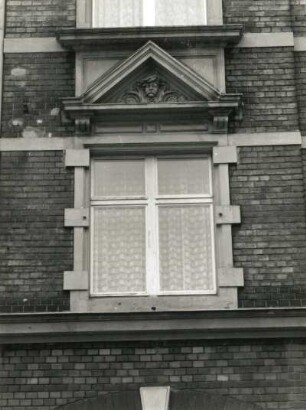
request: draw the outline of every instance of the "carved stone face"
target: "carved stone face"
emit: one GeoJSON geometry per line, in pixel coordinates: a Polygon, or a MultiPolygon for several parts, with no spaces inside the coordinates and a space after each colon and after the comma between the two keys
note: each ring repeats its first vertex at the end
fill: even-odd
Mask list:
{"type": "Polygon", "coordinates": [[[157,81],[151,81],[153,82],[148,82],[144,85],[144,89],[145,95],[149,98],[153,98],[157,96],[159,88],[159,85],[157,81]]]}

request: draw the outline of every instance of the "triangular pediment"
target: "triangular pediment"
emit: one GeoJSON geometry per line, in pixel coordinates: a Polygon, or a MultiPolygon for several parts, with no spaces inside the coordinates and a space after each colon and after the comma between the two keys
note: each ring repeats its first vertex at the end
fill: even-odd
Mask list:
{"type": "Polygon", "coordinates": [[[80,97],[67,98],[63,99],[64,111],[68,119],[74,119],[77,133],[90,134],[92,122],[107,115],[116,115],[116,119],[126,117],[132,113],[134,119],[145,115],[147,119],[161,117],[176,118],[181,115],[196,115],[202,118],[207,117],[212,118],[214,133],[227,133],[228,116],[233,112],[239,112],[241,105],[241,95],[220,93],[215,87],[198,74],[152,42],[150,41],[124,61],[120,63],[97,79],[80,97]]]}
{"type": "Polygon", "coordinates": [[[154,43],[150,41],[131,56],[110,71],[106,73],[96,80],[80,98],[85,104],[127,103],[132,102],[137,104],[152,103],[194,101],[207,101],[218,100],[220,93],[214,86],[194,72],[194,71],[173,57],[154,43]]]}

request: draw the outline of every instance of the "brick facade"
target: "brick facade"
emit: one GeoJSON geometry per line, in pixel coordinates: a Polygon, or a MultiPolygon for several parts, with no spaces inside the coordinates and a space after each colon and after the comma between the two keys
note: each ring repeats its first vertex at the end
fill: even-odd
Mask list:
{"type": "Polygon", "coordinates": [[[263,409],[279,409],[298,410],[306,405],[304,379],[297,376],[305,371],[306,363],[306,341],[283,340],[277,341],[273,340],[247,341],[228,341],[163,342],[141,343],[134,342],[116,343],[91,343],[55,345],[20,345],[4,348],[2,355],[2,365],[0,373],[0,408],[7,410],[25,409],[38,410],[51,410],[55,407],[86,398],[94,397],[103,392],[122,390],[135,390],[144,385],[169,385],[176,389],[203,389],[208,393],[224,395],[244,401],[260,403],[263,409]]]}
{"type": "Polygon", "coordinates": [[[6,37],[10,38],[19,37],[43,37],[54,36],[56,31],[60,28],[67,27],[75,27],[76,15],[76,5],[75,0],[67,0],[63,1],[59,0],[37,0],[33,1],[23,0],[6,0],[6,37]]]}
{"type": "Polygon", "coordinates": [[[306,52],[295,52],[296,70],[296,77],[297,91],[297,95],[299,106],[299,123],[301,132],[304,137],[306,134],[306,67],[305,69],[306,63],[306,52]]]}
{"type": "Polygon", "coordinates": [[[30,55],[16,54],[10,54],[5,56],[4,67],[3,90],[3,104],[2,137],[18,137],[22,136],[29,137],[41,137],[71,135],[74,128],[64,123],[60,114],[61,98],[73,95],[74,91],[74,55],[66,53],[35,53],[30,55]]]}
{"type": "Polygon", "coordinates": [[[240,121],[233,121],[231,124],[231,132],[241,133],[242,132],[261,132],[290,131],[298,129],[298,109],[296,97],[295,68],[295,62],[293,48],[285,47],[287,48],[264,48],[230,49],[226,50],[226,75],[227,91],[242,93],[244,106],[243,111],[243,119],[240,121]]]}
{"type": "MultiPolygon", "coordinates": [[[[286,32],[291,31],[290,0],[274,0],[270,1],[262,0],[223,0],[224,20],[225,24],[235,24],[239,23],[244,25],[246,32],[260,33],[279,32],[286,32]]],[[[297,18],[298,20],[298,10],[296,10],[297,18]]]]}
{"type": "Polygon", "coordinates": [[[33,312],[60,311],[69,309],[69,294],[63,291],[63,270],[71,270],[72,262],[72,232],[63,226],[64,208],[73,206],[73,181],[72,172],[63,167],[63,152],[40,152],[13,152],[1,153],[0,164],[0,247],[1,251],[0,266],[0,311],[5,313],[20,312],[33,312]]]}
{"type": "MultiPolygon", "coordinates": [[[[222,144],[236,134],[250,140],[238,148],[238,162],[229,166],[231,205],[241,206],[241,224],[235,225],[232,232],[234,267],[244,269],[244,286],[239,289],[239,310],[255,312],[260,308],[270,308],[269,313],[281,308],[306,308],[306,156],[305,143],[289,144],[290,134],[306,136],[306,51],[296,51],[293,46],[264,46],[256,47],[230,47],[225,50],[226,92],[243,94],[243,119],[231,117],[229,125],[230,138],[223,136],[222,144]],[[288,136],[288,145],[274,145],[269,134],[263,146],[255,143],[257,133],[272,133],[275,142],[278,136],[288,136]]],[[[306,407],[305,377],[306,361],[306,339],[281,336],[270,339],[244,339],[245,333],[238,339],[160,341],[74,342],[72,335],[68,342],[25,344],[0,346],[0,410],[52,410],[62,405],[110,391],[138,390],[140,386],[168,385],[176,389],[202,389],[211,394],[217,394],[260,405],[264,409],[279,409],[298,410],[306,407]]],[[[62,317],[70,316],[70,293],[63,290],[64,272],[74,270],[74,229],[64,227],[64,210],[74,207],[74,169],[65,166],[65,149],[16,151],[3,149],[0,140],[0,314],[45,312],[51,312],[54,319],[57,312],[65,312],[62,317]]],[[[62,99],[75,96],[75,85],[80,66],[75,66],[75,54],[70,51],[4,53],[3,96],[1,135],[7,145],[16,141],[43,144],[41,140],[53,143],[56,136],[66,148],[83,148],[76,135],[74,125],[61,115],[62,99]]],[[[249,39],[255,34],[284,33],[297,37],[306,37],[306,0],[223,0],[224,24],[243,24],[249,39]]],[[[58,29],[76,27],[76,0],[6,0],[5,39],[54,38],[58,29]]],[[[148,125],[148,132],[154,133],[154,126],[148,125]]],[[[87,126],[86,117],[80,128],[87,126]]]]}
{"type": "Polygon", "coordinates": [[[240,148],[238,165],[232,167],[231,178],[231,195],[233,204],[241,204],[242,224],[234,228],[234,253],[235,265],[244,268],[245,285],[240,294],[240,307],[266,307],[305,306],[306,302],[306,256],[305,190],[305,174],[303,174],[303,162],[304,156],[299,148],[287,146],[264,147],[250,147],[240,148]]]}
{"type": "Polygon", "coordinates": [[[306,32],[306,4],[304,0],[290,0],[291,11],[292,21],[292,28],[295,36],[305,36],[306,32]]]}

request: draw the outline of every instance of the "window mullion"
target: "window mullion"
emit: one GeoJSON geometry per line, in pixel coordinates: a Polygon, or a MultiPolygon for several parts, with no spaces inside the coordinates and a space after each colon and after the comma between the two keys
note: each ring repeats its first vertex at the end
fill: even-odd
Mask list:
{"type": "Polygon", "coordinates": [[[147,218],[146,237],[147,245],[146,243],[147,255],[147,290],[148,294],[155,295],[158,293],[159,280],[157,272],[157,230],[156,207],[156,169],[156,159],[153,157],[148,157],[146,160],[146,185],[148,201],[147,212],[147,218]]]}

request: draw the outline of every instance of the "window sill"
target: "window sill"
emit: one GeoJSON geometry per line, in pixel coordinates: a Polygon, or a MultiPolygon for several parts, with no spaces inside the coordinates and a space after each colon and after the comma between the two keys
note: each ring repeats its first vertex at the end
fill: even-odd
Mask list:
{"type": "Polygon", "coordinates": [[[114,314],[91,313],[83,314],[74,313],[24,314],[6,314],[0,315],[0,344],[30,343],[61,342],[137,340],[171,340],[216,339],[255,338],[295,337],[306,338],[306,309],[286,308],[282,309],[248,309],[221,311],[199,312],[161,312],[114,314]]]}
{"type": "Polygon", "coordinates": [[[57,34],[57,39],[61,45],[65,48],[76,51],[85,51],[97,49],[113,50],[114,46],[137,48],[149,41],[156,42],[159,46],[163,46],[167,48],[173,48],[173,46],[181,48],[193,46],[197,46],[210,45],[224,47],[236,44],[241,40],[243,33],[243,25],[222,25],[220,26],[195,26],[155,27],[109,28],[62,29],[57,34]]]}

